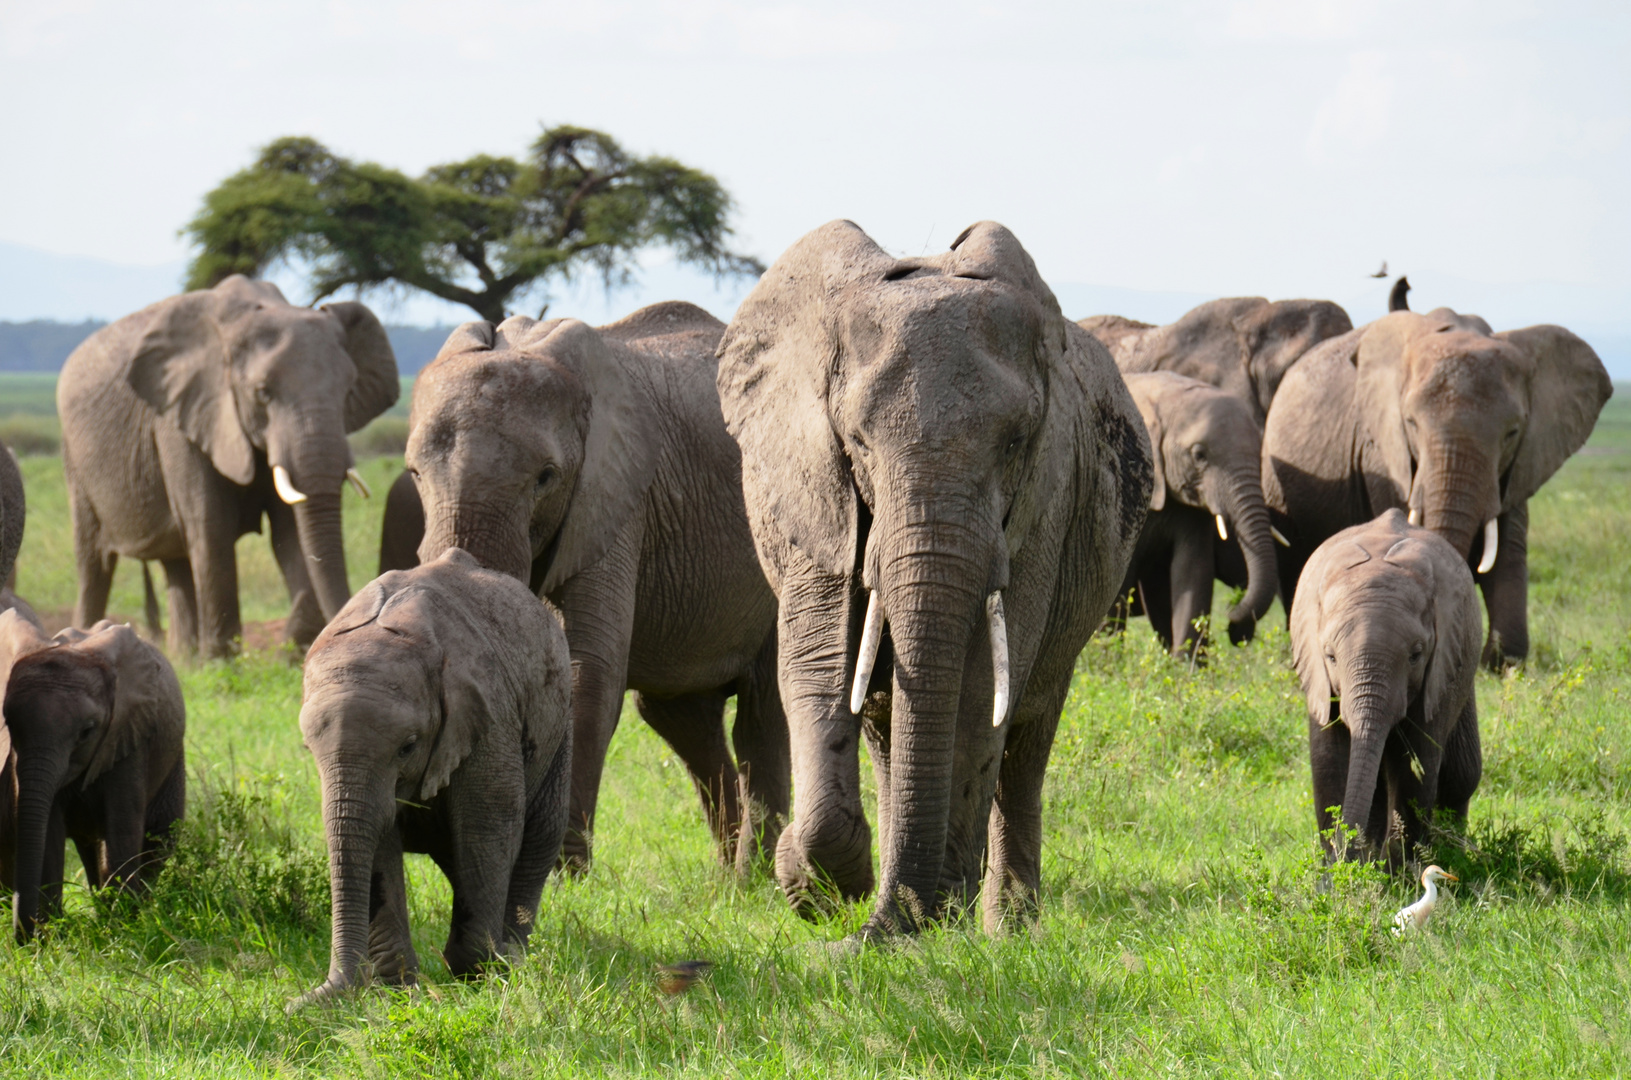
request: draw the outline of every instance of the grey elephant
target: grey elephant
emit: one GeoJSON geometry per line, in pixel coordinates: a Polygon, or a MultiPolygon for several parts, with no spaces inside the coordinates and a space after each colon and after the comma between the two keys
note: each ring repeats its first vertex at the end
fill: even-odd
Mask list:
{"type": "Polygon", "coordinates": [[[1275,546],[1260,482],[1261,432],[1247,405],[1234,395],[1197,380],[1166,371],[1124,376],[1149,434],[1155,478],[1151,503],[1119,603],[1136,587],[1139,605],[1168,649],[1176,657],[1204,659],[1215,578],[1247,591],[1229,612],[1229,637],[1237,644],[1250,640],[1278,592],[1275,546]]]}
{"type": "Polygon", "coordinates": [[[272,546],[293,601],[286,634],[296,644],[307,644],[349,596],[341,527],[341,489],[348,475],[364,494],[345,437],[395,402],[400,390],[393,353],[380,322],[361,303],[334,303],[315,310],[289,305],[272,284],[233,275],[215,287],[167,299],[99,330],[74,351],[63,368],[57,392],[79,585],[74,621],[83,627],[103,616],[118,556],[161,561],[168,581],[171,648],[220,656],[233,652],[241,632],[234,542],[269,519],[272,546]]]}
{"type": "Polygon", "coordinates": [[[1124,373],[1171,371],[1197,379],[1234,394],[1249,406],[1259,427],[1263,424],[1277,390],[1289,367],[1318,343],[1352,330],[1352,322],[1343,308],[1329,301],[1309,300],[1268,301],[1260,297],[1219,299],[1198,306],[1173,323],[1160,327],[1108,314],[1082,319],[1078,324],[1104,343],[1124,373]]]}
{"type": "Polygon", "coordinates": [[[1303,564],[1325,538],[1395,507],[1444,538],[1473,563],[1490,617],[1484,660],[1492,669],[1523,662],[1527,655],[1527,500],[1587,439],[1613,386],[1591,346],[1564,328],[1546,325],[1494,334],[1482,319],[1441,308],[1424,315],[1401,310],[1322,344],[1295,365],[1283,382],[1264,431],[1263,484],[1273,523],[1289,542],[1279,553],[1282,598],[1289,603],[1303,564]]]}
{"type": "Polygon", "coordinates": [[[142,641],[127,624],[100,623],[89,632],[68,629],[49,639],[17,610],[0,613],[0,676],[4,681],[4,714],[10,753],[0,790],[0,881],[15,890],[14,927],[19,943],[32,937],[39,923],[60,909],[66,839],[74,842],[92,888],[117,884],[138,893],[168,855],[171,829],[185,811],[185,707],[176,674],[159,649],[142,641]]]}
{"type": "Polygon", "coordinates": [[[1448,542],[1431,530],[1411,525],[1401,511],[1391,508],[1376,520],[1338,532],[1315,551],[1297,585],[1291,624],[1294,661],[1307,701],[1315,814],[1328,855],[1383,856],[1396,867],[1424,835],[1426,819],[1438,808],[1462,820],[1481,778],[1481,754],[1474,687],[1482,638],[1478,600],[1467,562],[1448,542]],[[1345,844],[1334,834],[1331,808],[1340,806],[1341,824],[1357,833],[1357,843],[1345,844]]]}
{"type": "Polygon", "coordinates": [[[387,983],[413,984],[418,963],[411,939],[402,863],[403,852],[428,853],[452,884],[452,922],[443,955],[454,976],[472,977],[497,957],[515,957],[524,946],[565,830],[571,750],[569,659],[559,616],[510,577],[482,569],[467,553],[451,548],[441,558],[412,570],[384,574],[352,598],[314,643],[306,661],[300,728],[320,772],[332,889],[332,943],[328,978],[292,1005],[327,999],[372,977],[387,983]]]}
{"type": "Polygon", "coordinates": [[[573,659],[574,758],[571,823],[562,859],[574,868],[588,865],[601,772],[626,689],[634,689],[639,713],[675,749],[690,771],[725,860],[751,861],[759,844],[771,845],[789,800],[787,734],[775,683],[775,599],[757,562],[741,493],[740,454],[720,415],[713,351],[725,326],[695,305],[664,302],[597,330],[575,320],[479,322],[461,326],[415,383],[404,472],[388,496],[381,562],[434,557],[451,546],[463,547],[484,565],[528,583],[562,611],[573,659]],[[737,694],[733,761],[722,721],[726,697],[737,694]]]}
{"type": "Polygon", "coordinates": [[[761,562],[779,597],[779,674],[793,750],[794,813],[776,849],[776,873],[791,902],[809,912],[827,891],[858,897],[874,886],[870,830],[861,805],[857,745],[864,726],[877,776],[882,880],[863,938],[913,929],[982,892],[986,923],[993,928],[1032,909],[1039,888],[1043,775],[1077,655],[1108,609],[1122,581],[1151,498],[1150,443],[1124,383],[1101,344],[1068,321],[1017,238],[987,221],[966,229],[944,255],[896,260],[850,221],[834,221],[805,236],[784,253],[743,302],[720,344],[719,388],[726,419],[742,449],[745,498],[761,562]]]}
{"type": "Polygon", "coordinates": [[[16,560],[21,547],[26,520],[26,498],[20,468],[12,450],[0,444],[0,591],[13,587],[16,560]]]}

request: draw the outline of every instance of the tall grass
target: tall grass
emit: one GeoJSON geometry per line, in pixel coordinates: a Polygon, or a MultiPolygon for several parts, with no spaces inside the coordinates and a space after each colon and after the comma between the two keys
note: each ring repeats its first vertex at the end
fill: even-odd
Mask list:
{"type": "MultiPolygon", "coordinates": [[[[70,888],[68,915],[29,947],[0,947],[0,1072],[25,1076],[895,1076],[1610,1076],[1631,1073],[1631,735],[1624,721],[1631,688],[1631,403],[1619,397],[1593,441],[1531,504],[1533,662],[1520,675],[1478,677],[1486,771],[1465,835],[1436,834],[1426,854],[1460,875],[1426,932],[1395,939],[1387,921],[1417,890],[1365,867],[1324,874],[1314,838],[1303,718],[1282,620],[1272,616],[1251,648],[1222,649],[1213,667],[1196,673],[1168,661],[1144,622],[1083,651],[1045,790],[1044,911],[1036,927],[994,939],[957,920],[902,946],[853,953],[832,945],[866,916],[863,904],[810,924],[790,913],[765,873],[741,884],[712,863],[711,842],[682,764],[630,712],[608,758],[592,873],[549,886],[526,961],[473,985],[453,982],[437,957],[452,903],[445,882],[423,857],[410,857],[408,888],[425,983],[418,993],[370,991],[330,1009],[285,1015],[284,1000],[322,980],[327,960],[326,890],[316,775],[296,729],[300,671],[274,652],[182,670],[189,709],[190,815],[176,853],[145,905],[115,904],[70,888]],[[653,965],[696,957],[717,965],[692,992],[671,998],[658,990],[653,965]]],[[[72,579],[58,466],[35,458],[24,463],[32,507],[19,584],[42,608],[71,604],[72,579]]],[[[241,546],[248,617],[276,617],[286,605],[262,537],[241,546]]],[[[347,496],[348,547],[354,585],[371,574],[380,506],[347,496]]],[[[379,458],[363,469],[382,492],[401,460],[379,458]]],[[[122,567],[117,603],[130,603],[130,570],[122,567]]]]}

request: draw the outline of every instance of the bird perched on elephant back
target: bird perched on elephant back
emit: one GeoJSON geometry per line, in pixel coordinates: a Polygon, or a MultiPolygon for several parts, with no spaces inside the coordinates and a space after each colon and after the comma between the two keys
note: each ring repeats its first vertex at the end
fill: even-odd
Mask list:
{"type": "Polygon", "coordinates": [[[771,844],[788,802],[787,735],[775,683],[775,600],[756,559],[742,499],[739,452],[721,417],[713,351],[725,326],[693,304],[664,302],[597,330],[577,320],[475,322],[459,327],[415,382],[404,473],[390,490],[382,541],[382,568],[433,558],[451,546],[463,547],[484,566],[510,574],[550,599],[562,611],[574,664],[574,755],[571,824],[562,857],[570,866],[588,865],[599,782],[626,688],[635,690],[637,710],[686,762],[725,860],[751,861],[761,843],[771,844]],[[735,693],[734,762],[725,738],[723,706],[735,693]]]}
{"type": "Polygon", "coordinates": [[[1268,301],[1259,297],[1222,299],[1199,305],[1174,322],[1160,327],[1107,314],[1082,319],[1078,324],[1104,343],[1123,373],[1171,371],[1205,382],[1231,393],[1247,403],[1261,427],[1283,376],[1295,361],[1320,342],[1352,330],[1352,322],[1341,307],[1327,300],[1268,301]]]}
{"type": "Polygon", "coordinates": [[[142,641],[127,624],[100,623],[89,632],[68,629],[49,639],[17,610],[0,613],[0,685],[4,693],[5,741],[0,760],[11,754],[0,777],[0,883],[15,889],[14,924],[18,941],[30,939],[39,923],[60,909],[66,840],[74,842],[92,888],[117,884],[139,892],[168,854],[170,829],[183,817],[185,804],[185,707],[176,673],[158,649],[142,641]]]}
{"type": "Polygon", "coordinates": [[[1289,543],[1279,551],[1282,598],[1289,604],[1303,564],[1318,545],[1337,532],[1395,507],[1445,539],[1472,564],[1488,610],[1489,634],[1482,658],[1492,669],[1522,662],[1527,655],[1527,500],[1586,440],[1613,388],[1601,361],[1587,343],[1563,327],[1544,325],[1494,334],[1485,320],[1440,308],[1424,315],[1400,310],[1323,344],[1299,361],[1285,377],[1264,431],[1263,483],[1273,522],[1289,543]]]}
{"type": "Polygon", "coordinates": [[[345,438],[395,402],[400,391],[394,355],[379,320],[360,303],[340,302],[313,309],[290,305],[273,284],[234,275],[213,287],[164,300],[99,330],[71,353],[59,378],[57,393],[79,585],[75,624],[84,626],[103,616],[118,557],[161,561],[168,582],[171,648],[218,656],[233,653],[241,633],[234,542],[269,519],[272,545],[292,600],[286,637],[305,646],[349,597],[341,523],[341,489],[348,476],[365,495],[345,438]]]}
{"type": "Polygon", "coordinates": [[[1261,432],[1246,402],[1211,385],[1169,371],[1124,376],[1149,434],[1153,458],[1154,484],[1150,508],[1118,604],[1136,587],[1138,603],[1173,656],[1204,659],[1207,636],[1204,620],[1211,614],[1215,578],[1247,591],[1229,612],[1229,637],[1237,644],[1249,641],[1277,593],[1276,552],[1260,482],[1261,432]]]}
{"type": "Polygon", "coordinates": [[[1306,696],[1316,819],[1329,855],[1385,857],[1397,867],[1425,833],[1425,817],[1439,807],[1463,821],[1481,776],[1481,754],[1474,687],[1482,637],[1476,593],[1466,560],[1437,533],[1409,524],[1401,511],[1392,508],[1376,520],[1341,531],[1318,547],[1298,584],[1291,626],[1295,665],[1306,696]],[[1357,835],[1348,845],[1333,833],[1332,807],[1340,807],[1340,822],[1357,835]]]}
{"type": "Polygon", "coordinates": [[[952,905],[973,901],[986,871],[983,900],[988,926],[1034,905],[1039,879],[1043,774],[1077,654],[1105,615],[1124,576],[1151,495],[1150,444],[1124,383],[1104,348],[1064,317],[1028,254],[1006,227],[985,221],[964,231],[944,255],[896,260],[850,221],[834,221],[805,236],[784,253],[743,302],[720,344],[719,388],[727,422],[742,448],[744,492],[760,560],[779,597],[780,679],[793,748],[794,813],[777,846],[776,873],[791,902],[808,911],[829,891],[856,898],[874,887],[870,830],[862,809],[857,744],[864,728],[877,775],[882,876],[877,904],[862,936],[912,930],[952,905]]]}
{"type": "Polygon", "coordinates": [[[361,984],[366,960],[375,979],[401,985],[417,979],[402,859],[404,851],[428,853],[452,883],[452,923],[443,955],[454,976],[473,976],[498,955],[516,958],[530,934],[543,886],[555,862],[565,828],[571,753],[569,658],[558,615],[510,577],[483,569],[466,553],[454,549],[414,570],[384,574],[356,595],[318,637],[306,661],[300,727],[320,773],[332,888],[332,948],[327,980],[294,1004],[320,1000],[361,984]]]}

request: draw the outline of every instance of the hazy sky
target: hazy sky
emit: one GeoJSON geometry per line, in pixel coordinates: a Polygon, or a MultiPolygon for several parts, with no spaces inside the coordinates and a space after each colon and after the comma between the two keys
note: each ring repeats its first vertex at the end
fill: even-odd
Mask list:
{"type": "Polygon", "coordinates": [[[637,152],[663,152],[717,174],[740,201],[739,244],[769,260],[808,229],[849,216],[898,253],[941,249],[970,221],[995,218],[1014,229],[1049,278],[1151,289],[1344,297],[1379,261],[1492,283],[1551,279],[1626,296],[1631,283],[1631,3],[1294,0],[1101,4],[610,2],[155,2],[0,0],[0,241],[133,263],[164,263],[186,255],[177,232],[208,189],[280,134],[312,134],[339,152],[412,170],[479,152],[521,153],[544,122],[604,127],[637,152]]]}

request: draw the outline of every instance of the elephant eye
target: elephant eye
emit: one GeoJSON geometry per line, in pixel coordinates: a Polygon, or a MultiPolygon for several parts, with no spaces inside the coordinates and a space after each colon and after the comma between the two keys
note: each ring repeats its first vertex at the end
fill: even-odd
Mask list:
{"type": "Polygon", "coordinates": [[[271,394],[268,388],[264,384],[255,386],[254,395],[255,401],[262,407],[266,406],[271,400],[271,394]]]}
{"type": "Polygon", "coordinates": [[[1333,664],[1337,663],[1334,651],[1327,651],[1325,654],[1325,658],[1329,663],[1333,664]]]}
{"type": "Polygon", "coordinates": [[[417,745],[418,739],[415,737],[406,741],[399,750],[398,757],[405,758],[410,755],[417,745]]]}
{"type": "Polygon", "coordinates": [[[1016,433],[1008,442],[1004,449],[1004,455],[1006,460],[1012,461],[1018,454],[1022,448],[1024,443],[1024,436],[1016,433]]]}
{"type": "Polygon", "coordinates": [[[1204,444],[1197,443],[1191,449],[1192,458],[1197,462],[1202,463],[1206,462],[1207,458],[1207,450],[1204,444]]]}
{"type": "Polygon", "coordinates": [[[1412,646],[1410,657],[1410,662],[1413,664],[1419,663],[1424,654],[1424,646],[1420,642],[1412,646]]]}
{"type": "Polygon", "coordinates": [[[558,475],[558,470],[553,466],[547,466],[538,474],[535,486],[538,488],[543,488],[551,484],[555,480],[558,475]]]}

